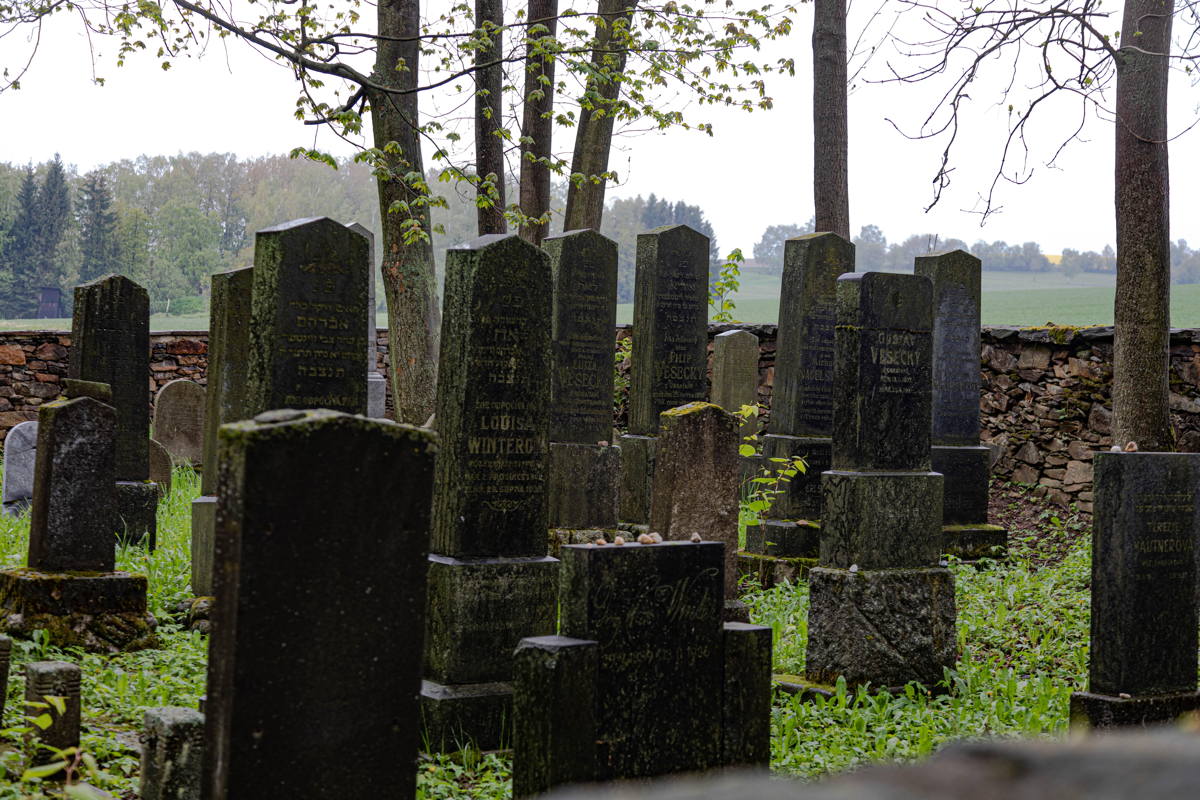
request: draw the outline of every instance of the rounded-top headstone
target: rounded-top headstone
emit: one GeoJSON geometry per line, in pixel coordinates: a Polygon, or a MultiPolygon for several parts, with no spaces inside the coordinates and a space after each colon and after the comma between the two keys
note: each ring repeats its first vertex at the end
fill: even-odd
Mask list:
{"type": "Polygon", "coordinates": [[[184,378],[167,382],[158,392],[155,403],[154,430],[154,439],[163,445],[176,463],[185,463],[194,466],[201,464],[203,455],[204,418],[206,403],[205,387],[184,378]]]}
{"type": "Polygon", "coordinates": [[[3,509],[5,513],[15,515],[19,514],[26,509],[33,495],[34,473],[36,454],[38,425],[38,421],[25,421],[10,429],[4,440],[3,497],[3,509]]]}

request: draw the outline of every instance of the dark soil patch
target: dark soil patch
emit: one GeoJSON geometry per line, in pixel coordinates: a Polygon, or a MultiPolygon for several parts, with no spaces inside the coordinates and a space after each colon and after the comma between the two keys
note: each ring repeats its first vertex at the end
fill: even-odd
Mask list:
{"type": "Polygon", "coordinates": [[[1003,481],[993,480],[990,489],[989,509],[990,523],[1006,527],[1009,533],[1010,557],[1024,561],[1033,569],[1055,566],[1061,562],[1071,548],[1083,538],[1090,536],[1092,523],[1091,514],[1063,509],[1031,494],[1030,490],[1003,481]]]}

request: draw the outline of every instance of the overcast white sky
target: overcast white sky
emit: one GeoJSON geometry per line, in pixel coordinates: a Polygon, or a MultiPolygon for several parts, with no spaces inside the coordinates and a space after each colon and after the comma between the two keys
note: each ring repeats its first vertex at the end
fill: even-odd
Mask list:
{"type": "MultiPolygon", "coordinates": [[[[19,163],[44,161],[56,152],[82,170],[120,158],[185,151],[233,152],[243,157],[285,152],[298,145],[312,146],[315,130],[293,120],[296,91],[290,72],[241,45],[213,46],[201,60],[180,60],[164,73],[152,56],[135,56],[123,69],[114,66],[114,43],[99,42],[99,71],[107,80],[105,87],[93,85],[86,41],[68,15],[60,15],[46,27],[41,51],[21,90],[0,93],[0,160],[19,163]]],[[[934,213],[924,213],[940,148],[902,138],[884,119],[891,116],[915,126],[933,99],[928,89],[891,85],[867,85],[851,94],[850,123],[851,224],[854,231],[867,222],[879,225],[892,241],[913,233],[936,231],[973,241],[978,238],[1040,241],[1048,254],[1066,247],[1095,250],[1113,241],[1112,125],[1098,122],[1089,129],[1090,142],[1073,144],[1054,171],[1038,165],[1029,184],[1002,188],[1004,211],[980,229],[978,216],[961,210],[975,206],[995,167],[998,137],[1005,129],[1007,110],[980,102],[970,108],[970,126],[962,132],[953,184],[934,213]]],[[[714,225],[722,252],[738,246],[748,253],[766,225],[806,221],[812,214],[810,5],[804,5],[790,40],[775,52],[792,52],[798,63],[795,79],[773,78],[768,86],[776,107],[769,112],[703,111],[716,130],[713,138],[680,130],[622,138],[611,162],[624,181],[609,196],[655,193],[702,206],[714,225]]],[[[1200,183],[1197,179],[1197,130],[1172,143],[1172,236],[1200,244],[1200,183]]],[[[1194,116],[1200,93],[1177,76],[1172,93],[1172,129],[1184,128],[1194,116]]],[[[1062,130],[1071,117],[1047,117],[1041,131],[1062,130]]],[[[346,154],[327,132],[317,140],[320,145],[346,154]]],[[[2,40],[4,63],[11,65],[14,40],[2,40]]],[[[555,131],[560,147],[569,147],[570,132],[555,131]]]]}

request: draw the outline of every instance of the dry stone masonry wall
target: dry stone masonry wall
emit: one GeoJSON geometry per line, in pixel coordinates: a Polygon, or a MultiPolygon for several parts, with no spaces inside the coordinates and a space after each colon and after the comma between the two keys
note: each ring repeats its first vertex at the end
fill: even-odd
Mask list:
{"type": "MultiPolygon", "coordinates": [[[[1111,447],[1112,327],[1011,329],[993,326],[982,330],[981,442],[992,447],[992,472],[1006,479],[1038,487],[1036,491],[1059,506],[1077,503],[1082,510],[1092,510],[1092,459],[1095,452],[1111,447]]],[[[0,332],[0,436],[21,422],[36,418],[38,406],[58,396],[67,368],[70,334],[62,331],[0,332]]],[[[1200,453],[1200,329],[1183,329],[1172,332],[1170,351],[1171,408],[1180,451],[1200,453]]],[[[177,331],[151,334],[151,375],[146,388],[151,397],[168,381],[183,377],[204,384],[207,359],[207,331],[177,331]]],[[[714,335],[742,328],[759,336],[758,400],[766,409],[770,406],[775,371],[776,325],[709,325],[709,360],[714,335]]],[[[378,369],[388,374],[387,331],[378,331],[378,369]]],[[[630,325],[620,325],[615,333],[618,341],[630,337],[630,325]]],[[[628,386],[629,360],[621,368],[628,386]]],[[[627,422],[622,412],[614,422],[622,426],[627,422]]],[[[391,417],[392,399],[389,392],[388,409],[391,417]]]]}

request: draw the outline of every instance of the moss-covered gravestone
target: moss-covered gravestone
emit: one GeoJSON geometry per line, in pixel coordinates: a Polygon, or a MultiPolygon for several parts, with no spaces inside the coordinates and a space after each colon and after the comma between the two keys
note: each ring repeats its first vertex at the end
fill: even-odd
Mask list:
{"type": "Polygon", "coordinates": [[[369,243],[364,236],[329,218],[298,219],[256,233],[247,400],[249,409],[255,413],[277,408],[328,409],[354,414],[367,413],[367,331],[364,323],[369,302],[369,243]]]}
{"type": "Polygon", "coordinates": [[[101,653],[155,646],[155,619],[147,612],[147,582],[145,576],[114,571],[117,519],[115,507],[114,455],[118,416],[113,408],[89,396],[46,403],[39,408],[38,442],[27,567],[0,570],[0,610],[5,631],[27,639],[39,628],[48,632],[51,642],[61,647],[78,646],[101,653]]]}
{"type": "Polygon", "coordinates": [[[980,362],[981,269],[979,259],[960,249],[946,253],[915,258],[915,273],[930,278],[933,285],[934,323],[933,332],[932,469],[945,475],[943,501],[943,552],[967,559],[1002,553],[1008,541],[1005,528],[988,524],[988,490],[990,467],[990,449],[979,444],[981,371],[980,362]]]}
{"type": "MultiPolygon", "coordinates": [[[[40,661],[27,664],[25,670],[25,712],[37,717],[45,716],[46,724],[33,726],[36,732],[37,746],[32,759],[34,765],[45,765],[61,761],[60,752],[73,748],[78,750],[80,744],[81,724],[81,668],[78,664],[61,661],[40,661]]],[[[59,772],[45,777],[51,780],[61,780],[65,773],[59,772]]]]}
{"type": "Polygon", "coordinates": [[[1091,632],[1088,691],[1071,695],[1071,724],[1078,728],[1105,728],[1170,722],[1186,712],[1200,709],[1200,695],[1197,691],[1197,538],[1200,534],[1200,454],[1106,451],[1095,456],[1095,511],[1092,543],[1091,632]]]}
{"type": "Polygon", "coordinates": [[[707,329],[709,261],[709,239],[686,225],[657,228],[637,236],[637,247],[633,337],[629,400],[629,434],[621,438],[622,470],[619,517],[624,523],[647,524],[654,462],[654,440],[661,412],[691,402],[703,400],[707,393],[707,329]]]}
{"type": "Polygon", "coordinates": [[[488,235],[449,250],[436,410],[440,447],[437,462],[422,711],[429,748],[456,749],[469,741],[486,750],[510,741],[512,654],[521,637],[551,633],[555,619],[557,559],[547,557],[546,475],[551,388],[551,279],[548,255],[516,236],[488,235]]]}
{"type": "Polygon", "coordinates": [[[761,524],[747,527],[746,545],[752,561],[770,561],[776,558],[806,559],[809,566],[817,556],[820,542],[821,497],[821,475],[831,464],[833,417],[834,347],[836,284],[839,275],[855,271],[854,245],[834,233],[817,233],[786,240],[785,245],[772,406],[768,432],[762,439],[763,466],[772,471],[790,467],[796,457],[803,458],[807,467],[782,484],[761,524]]]}
{"type": "Polygon", "coordinates": [[[386,411],[386,396],[387,392],[386,379],[378,370],[377,339],[378,332],[376,315],[375,246],[374,232],[366,226],[356,221],[346,226],[351,230],[360,234],[368,240],[369,254],[367,265],[368,277],[367,340],[367,410],[366,415],[372,418],[384,418],[386,411]]]}
{"type": "Polygon", "coordinates": [[[199,800],[201,796],[204,732],[204,715],[194,709],[174,707],[147,708],[143,720],[140,785],[139,800],[199,800]]]}
{"type": "Polygon", "coordinates": [[[616,319],[617,243],[592,230],[583,230],[546,238],[543,247],[549,255],[554,286],[552,324],[552,401],[550,419],[550,455],[547,496],[549,521],[556,542],[589,541],[616,527],[620,450],[611,443],[613,395],[613,331],[616,319]]]}
{"type": "Polygon", "coordinates": [[[418,707],[435,434],[415,428],[328,411],[275,410],[221,428],[214,604],[209,652],[204,755],[205,798],[256,798],[413,797],[420,728],[418,707]]]}
{"type": "Polygon", "coordinates": [[[147,387],[150,353],[148,292],[141,286],[123,275],[109,275],[75,287],[71,348],[68,369],[69,378],[109,384],[117,417],[114,469],[117,485],[117,513],[123,523],[123,535],[133,542],[147,541],[153,550],[156,537],[157,488],[149,483],[149,445],[150,411],[147,387]]]}
{"type": "Polygon", "coordinates": [[[806,676],[813,683],[829,685],[843,675],[848,683],[896,688],[914,680],[933,687],[955,663],[956,648],[954,584],[951,572],[940,565],[942,476],[930,470],[932,320],[931,285],[926,277],[869,272],[842,276],[837,281],[832,469],[822,475],[824,495],[819,567],[811,569],[806,676]]]}
{"type": "Polygon", "coordinates": [[[770,744],[771,666],[772,636],[769,628],[738,623],[722,623],[724,557],[720,543],[665,542],[660,544],[572,545],[562,547],[560,635],[525,638],[517,650],[513,787],[514,797],[531,797],[559,784],[641,778],[735,766],[768,767],[770,744]]]}
{"type": "Polygon", "coordinates": [[[729,621],[748,621],[748,611],[737,595],[738,576],[737,565],[740,474],[738,447],[740,439],[739,418],[714,404],[697,402],[663,412],[659,428],[649,530],[660,534],[667,540],[689,540],[698,535],[702,540],[720,542],[724,547],[724,618],[729,621]]]}
{"type": "Polygon", "coordinates": [[[251,303],[253,288],[253,267],[215,273],[211,278],[210,322],[201,473],[201,494],[192,502],[191,525],[191,587],[196,596],[210,596],[212,592],[212,566],[216,503],[217,471],[217,431],[221,425],[250,417],[247,390],[250,353],[251,303]]]}

